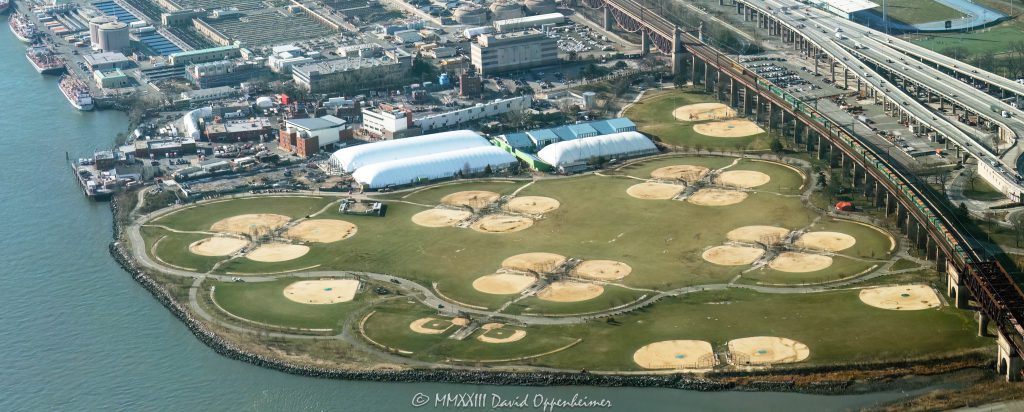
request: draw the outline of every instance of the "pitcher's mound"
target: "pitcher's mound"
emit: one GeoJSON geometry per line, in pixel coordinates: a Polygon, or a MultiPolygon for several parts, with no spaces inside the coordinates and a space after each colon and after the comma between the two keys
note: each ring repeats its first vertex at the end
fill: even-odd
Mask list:
{"type": "Polygon", "coordinates": [[[702,253],[702,258],[711,263],[718,265],[729,266],[748,265],[753,263],[765,253],[761,248],[733,246],[725,245],[723,246],[716,246],[707,250],[702,253]]]}
{"type": "Polygon", "coordinates": [[[352,301],[359,287],[359,281],[354,279],[337,279],[335,280],[321,280],[299,281],[289,285],[282,291],[286,298],[295,302],[306,304],[331,304],[352,301]]]}
{"type": "Polygon", "coordinates": [[[718,183],[724,185],[742,188],[752,188],[766,184],[771,180],[770,176],[764,173],[756,171],[738,170],[726,171],[720,174],[717,178],[718,183]]]}
{"type": "Polygon", "coordinates": [[[651,177],[656,179],[685,181],[690,183],[698,181],[709,172],[709,168],[695,165],[674,165],[659,168],[651,172],[651,177]]]}
{"type": "Polygon", "coordinates": [[[635,363],[646,369],[705,369],[713,367],[717,362],[710,343],[696,340],[670,340],[652,343],[642,347],[634,353],[633,358],[635,363]]]}
{"type": "Polygon", "coordinates": [[[854,237],[847,234],[836,232],[809,232],[800,236],[794,243],[798,247],[836,252],[847,249],[855,245],[856,241],[854,237]]]}
{"type": "Polygon", "coordinates": [[[686,199],[691,203],[704,206],[724,206],[736,204],[741,202],[747,198],[747,193],[738,191],[709,188],[705,188],[697,191],[686,199]]]}
{"type": "Polygon", "coordinates": [[[268,243],[258,247],[246,255],[248,259],[261,262],[277,262],[286,261],[298,258],[308,253],[310,247],[303,245],[296,245],[284,243],[268,243]]]}
{"type": "Polygon", "coordinates": [[[632,269],[630,266],[625,263],[611,260],[585,260],[573,269],[573,273],[577,276],[590,279],[607,281],[621,279],[630,274],[632,269]]]}
{"type": "Polygon", "coordinates": [[[473,288],[478,291],[484,293],[502,295],[516,294],[521,292],[538,280],[532,276],[513,274],[498,273],[479,277],[472,284],[473,288]]]}
{"type": "Polygon", "coordinates": [[[728,343],[729,350],[733,356],[731,358],[733,363],[739,365],[765,365],[798,362],[807,358],[810,353],[809,348],[803,343],[789,339],[778,337],[760,336],[733,340],[728,343]]]}
{"type": "Polygon", "coordinates": [[[214,237],[205,238],[189,244],[189,250],[191,253],[203,256],[227,256],[235,253],[247,245],[249,241],[242,239],[216,236],[214,237]]]}
{"type": "Polygon", "coordinates": [[[410,329],[417,333],[424,334],[441,334],[447,331],[453,324],[451,322],[430,317],[422,318],[414,321],[409,325],[410,329]]]}
{"type": "Polygon", "coordinates": [[[631,186],[627,190],[627,194],[635,198],[649,200],[655,199],[658,200],[664,200],[671,199],[681,192],[684,188],[683,186],[671,184],[652,182],[646,182],[631,186]]]}
{"type": "Polygon", "coordinates": [[[706,136],[730,138],[739,137],[745,137],[764,133],[764,130],[754,123],[748,120],[736,119],[738,120],[730,120],[697,124],[693,126],[693,130],[698,133],[706,136]]]}
{"type": "Polygon", "coordinates": [[[340,220],[328,219],[313,219],[303,221],[288,229],[284,235],[289,238],[302,241],[326,243],[336,242],[350,237],[355,235],[357,230],[357,226],[349,222],[340,220]]]}
{"type": "Polygon", "coordinates": [[[543,300],[558,302],[576,302],[589,300],[600,296],[604,290],[603,286],[587,283],[574,282],[566,281],[558,281],[552,283],[542,290],[537,293],[537,297],[543,300]]]}
{"type": "Polygon", "coordinates": [[[532,226],[534,222],[532,219],[518,216],[502,215],[487,215],[472,224],[471,227],[475,230],[482,232],[493,233],[504,233],[517,232],[528,228],[532,226]]]}
{"type": "Polygon", "coordinates": [[[500,199],[500,194],[488,191],[481,191],[475,190],[473,191],[462,191],[450,194],[445,196],[441,199],[441,203],[456,206],[467,206],[475,209],[479,209],[487,206],[495,202],[500,199]]]}
{"type": "Polygon", "coordinates": [[[832,265],[833,259],[828,256],[795,252],[783,252],[770,262],[768,266],[773,269],[784,272],[799,273],[813,272],[825,269],[832,265]]]}
{"type": "Polygon", "coordinates": [[[926,285],[906,285],[902,286],[882,287],[869,288],[861,290],[859,297],[865,304],[879,308],[891,310],[920,310],[932,308],[940,306],[940,302],[933,289],[926,285]]]}
{"type": "Polygon", "coordinates": [[[673,110],[673,115],[677,120],[686,121],[700,121],[723,118],[732,117],[736,115],[736,111],[721,103],[699,103],[679,107],[673,110]]]}
{"type": "Polygon", "coordinates": [[[505,259],[501,264],[503,268],[528,272],[550,273],[559,267],[566,261],[566,257],[558,254],[538,252],[515,255],[505,259]]]}
{"type": "Polygon", "coordinates": [[[285,225],[291,219],[287,216],[275,214],[243,214],[219,220],[212,225],[210,229],[213,231],[238,233],[243,234],[250,234],[253,228],[267,228],[271,230],[275,230],[285,225]]]}
{"type": "Polygon", "coordinates": [[[508,328],[503,328],[499,327],[488,330],[476,338],[480,341],[487,343],[497,344],[514,342],[522,339],[528,334],[524,330],[508,328]]]}
{"type": "Polygon", "coordinates": [[[470,217],[473,213],[463,210],[437,209],[430,209],[418,213],[412,216],[411,220],[418,225],[426,227],[448,227],[456,225],[457,223],[470,217]]]}
{"type": "Polygon", "coordinates": [[[780,227],[759,225],[753,225],[751,226],[746,226],[731,230],[726,235],[729,240],[735,241],[752,243],[773,244],[781,242],[790,232],[788,229],[780,227]]]}
{"type": "Polygon", "coordinates": [[[508,201],[506,205],[507,209],[513,212],[531,214],[543,214],[560,208],[560,202],[554,198],[539,196],[523,196],[521,197],[516,197],[508,201]]]}

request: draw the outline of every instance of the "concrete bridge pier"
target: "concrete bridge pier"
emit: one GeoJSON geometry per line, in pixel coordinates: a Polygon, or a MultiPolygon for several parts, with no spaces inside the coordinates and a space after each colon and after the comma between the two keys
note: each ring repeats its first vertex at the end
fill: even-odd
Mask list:
{"type": "Polygon", "coordinates": [[[977,312],[978,330],[978,337],[985,337],[989,334],[987,332],[990,320],[983,312],[979,311],[977,312]]]}
{"type": "Polygon", "coordinates": [[[967,308],[968,302],[968,295],[960,276],[959,270],[953,265],[951,261],[947,261],[946,267],[947,279],[947,295],[952,301],[955,308],[962,309],[967,308]]]}
{"type": "Polygon", "coordinates": [[[751,108],[753,91],[751,89],[743,87],[743,91],[742,114],[745,118],[746,117],[750,116],[752,111],[751,108]]]}
{"type": "Polygon", "coordinates": [[[603,8],[603,29],[607,31],[612,31],[613,19],[610,9],[606,4],[603,8]]]}
{"type": "Polygon", "coordinates": [[[1012,348],[1008,340],[1000,330],[997,336],[997,372],[1005,376],[1006,381],[1010,382],[1020,380],[1024,363],[1012,348]]]}

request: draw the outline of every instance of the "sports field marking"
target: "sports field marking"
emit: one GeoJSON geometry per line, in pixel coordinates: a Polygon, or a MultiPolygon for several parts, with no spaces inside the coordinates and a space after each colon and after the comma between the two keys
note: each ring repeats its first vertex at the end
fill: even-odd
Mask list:
{"type": "Polygon", "coordinates": [[[705,341],[695,340],[667,340],[653,343],[643,346],[634,353],[633,359],[636,364],[646,369],[709,369],[718,363],[711,344],[705,341]]]}
{"type": "Polygon", "coordinates": [[[357,231],[357,226],[347,221],[331,219],[311,219],[302,221],[287,230],[284,234],[285,237],[301,241],[324,243],[331,243],[346,239],[355,235],[357,231]]]}
{"type": "Polygon", "coordinates": [[[789,234],[790,230],[782,227],[762,225],[753,225],[736,228],[726,233],[726,237],[730,240],[739,242],[756,243],[770,245],[780,243],[789,234]]]}
{"type": "Polygon", "coordinates": [[[769,175],[758,171],[740,170],[732,170],[723,172],[716,177],[717,182],[723,185],[744,188],[754,188],[768,183],[771,179],[769,175]]]}
{"type": "Polygon", "coordinates": [[[284,243],[268,243],[259,246],[255,249],[249,252],[245,257],[251,260],[261,262],[278,262],[296,259],[308,253],[310,248],[304,245],[296,245],[284,243]]]}
{"type": "Polygon", "coordinates": [[[202,239],[192,243],[188,247],[190,252],[202,256],[226,256],[234,254],[246,246],[250,242],[247,240],[230,237],[216,236],[202,239]]]}
{"type": "Polygon", "coordinates": [[[732,266],[749,265],[756,261],[765,253],[761,248],[724,245],[722,246],[716,246],[708,249],[702,253],[702,258],[711,263],[724,266],[732,266]]]}
{"type": "Polygon", "coordinates": [[[766,365],[798,362],[807,358],[810,353],[809,348],[803,343],[786,338],[769,336],[758,336],[732,340],[727,345],[732,355],[731,359],[734,364],[741,365],[766,365]]]}
{"type": "Polygon", "coordinates": [[[477,340],[487,343],[496,344],[509,343],[518,341],[522,339],[527,335],[526,331],[519,329],[511,329],[497,328],[495,329],[488,330],[477,337],[477,340]]]}
{"type": "Polygon", "coordinates": [[[507,209],[513,212],[537,215],[553,211],[560,207],[560,202],[554,198],[539,196],[524,196],[510,199],[505,205],[507,209]]]}
{"type": "Polygon", "coordinates": [[[474,280],[472,284],[473,288],[480,292],[490,294],[505,295],[518,294],[536,282],[536,278],[532,276],[507,273],[495,273],[497,274],[486,275],[474,280]]]}
{"type": "Polygon", "coordinates": [[[938,307],[942,304],[932,288],[926,285],[903,285],[901,286],[877,287],[860,290],[859,296],[860,300],[868,305],[882,309],[911,311],[928,309],[938,307]]]}
{"type": "Polygon", "coordinates": [[[432,317],[426,317],[411,322],[409,326],[412,331],[422,334],[441,334],[445,332],[454,325],[450,322],[446,321],[441,322],[437,319],[432,317]],[[428,326],[431,325],[436,326],[443,325],[444,323],[448,324],[444,328],[440,329],[428,326]]]}
{"type": "Polygon", "coordinates": [[[589,279],[605,281],[616,280],[621,279],[629,275],[632,271],[632,267],[625,263],[611,260],[586,260],[577,265],[573,270],[573,274],[577,276],[589,279]]]}
{"type": "Polygon", "coordinates": [[[816,232],[807,232],[800,236],[794,243],[797,247],[835,252],[841,251],[853,247],[856,243],[856,238],[845,233],[825,231],[820,231],[816,232]]]}
{"type": "Polygon", "coordinates": [[[718,189],[714,188],[704,188],[695,192],[686,199],[690,203],[703,206],[726,206],[740,203],[748,197],[747,193],[739,191],[718,189]]]}
{"type": "Polygon", "coordinates": [[[472,224],[471,228],[477,231],[487,233],[510,233],[524,230],[532,226],[534,222],[533,219],[519,216],[503,215],[496,214],[494,215],[488,215],[484,216],[472,224]]]}
{"type": "Polygon", "coordinates": [[[651,172],[651,177],[655,179],[668,180],[677,180],[684,181],[688,183],[692,183],[698,181],[702,178],[711,170],[707,167],[694,165],[674,165],[658,168],[651,172]]]}
{"type": "Polygon", "coordinates": [[[743,119],[728,120],[697,124],[693,126],[693,130],[699,134],[712,137],[728,138],[747,137],[766,132],[755,123],[751,121],[743,119]]]}
{"type": "Polygon", "coordinates": [[[672,114],[675,119],[688,122],[693,122],[709,120],[732,117],[736,116],[736,111],[721,103],[698,103],[678,107],[673,110],[672,114]]]}
{"type": "Polygon", "coordinates": [[[502,268],[527,272],[549,273],[554,271],[566,262],[566,257],[558,254],[541,252],[532,252],[515,255],[505,259],[501,264],[502,268]]]}
{"type": "Polygon", "coordinates": [[[271,230],[275,230],[283,227],[291,219],[287,216],[276,214],[243,214],[221,219],[210,226],[211,231],[236,233],[248,235],[252,232],[254,228],[265,228],[271,230]]]}
{"type": "Polygon", "coordinates": [[[770,262],[768,266],[773,269],[783,272],[796,273],[802,273],[813,272],[825,269],[832,265],[833,259],[828,256],[795,252],[783,252],[770,262]]]}
{"type": "Polygon", "coordinates": [[[552,282],[552,283],[537,293],[537,297],[543,300],[555,302],[578,302],[593,299],[601,295],[605,289],[602,286],[594,284],[588,283],[565,281],[552,282]]]}
{"type": "Polygon", "coordinates": [[[488,191],[472,190],[470,191],[462,191],[453,193],[445,196],[441,199],[441,203],[453,206],[464,206],[469,207],[475,210],[483,208],[497,202],[501,196],[497,193],[488,191]]]}
{"type": "Polygon", "coordinates": [[[449,227],[457,225],[461,221],[473,216],[471,212],[463,210],[439,209],[431,209],[420,212],[412,216],[411,221],[418,225],[426,227],[449,227]]]}
{"type": "Polygon", "coordinates": [[[627,194],[635,198],[649,200],[665,200],[673,198],[685,189],[684,186],[672,184],[653,182],[646,182],[633,185],[627,189],[627,194]]]}
{"type": "Polygon", "coordinates": [[[282,292],[286,298],[295,302],[306,304],[330,304],[346,302],[353,300],[358,289],[360,282],[354,279],[334,279],[330,280],[311,280],[295,282],[285,287],[282,292]]]}

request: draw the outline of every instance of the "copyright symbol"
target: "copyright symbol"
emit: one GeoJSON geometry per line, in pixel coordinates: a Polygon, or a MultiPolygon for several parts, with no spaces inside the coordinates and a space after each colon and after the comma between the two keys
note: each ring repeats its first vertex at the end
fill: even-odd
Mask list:
{"type": "Polygon", "coordinates": [[[430,401],[430,397],[423,393],[416,393],[412,398],[411,405],[414,407],[420,407],[426,405],[430,401]]]}

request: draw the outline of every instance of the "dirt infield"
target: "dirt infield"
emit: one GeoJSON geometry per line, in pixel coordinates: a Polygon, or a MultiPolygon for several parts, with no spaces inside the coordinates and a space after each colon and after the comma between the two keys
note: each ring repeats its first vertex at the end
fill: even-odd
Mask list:
{"type": "Polygon", "coordinates": [[[247,240],[229,237],[215,236],[202,239],[198,241],[194,242],[189,245],[189,251],[194,254],[202,256],[223,256],[232,255],[244,247],[249,243],[247,240]]]}
{"type": "Polygon", "coordinates": [[[756,123],[743,119],[736,119],[734,120],[728,120],[697,124],[692,127],[695,132],[706,136],[727,138],[744,137],[765,133],[756,123]]]}
{"type": "Polygon", "coordinates": [[[496,192],[472,190],[474,191],[462,191],[450,194],[445,196],[441,199],[441,203],[454,206],[467,206],[473,209],[479,209],[494,203],[500,199],[500,195],[496,192]]]}
{"type": "Polygon", "coordinates": [[[744,226],[730,231],[725,235],[729,240],[741,242],[769,244],[775,244],[781,242],[790,231],[785,228],[773,226],[756,225],[744,226]]]}
{"type": "Polygon", "coordinates": [[[286,298],[299,303],[308,304],[331,304],[352,301],[359,287],[359,281],[354,279],[335,279],[333,280],[319,280],[299,281],[291,284],[284,288],[283,293],[286,298]]]}
{"type": "Polygon", "coordinates": [[[478,220],[471,225],[473,229],[481,232],[492,233],[509,233],[524,230],[532,226],[534,222],[532,219],[524,217],[507,215],[487,215],[478,220]]]}
{"type": "Polygon", "coordinates": [[[923,310],[937,307],[941,305],[940,300],[932,288],[926,285],[901,285],[903,286],[880,287],[870,288],[861,290],[859,296],[860,300],[866,304],[878,308],[892,310],[923,310]]]}
{"type": "Polygon", "coordinates": [[[625,263],[611,260],[587,260],[582,262],[573,269],[573,274],[584,278],[605,281],[622,279],[630,274],[633,269],[625,263]]]}
{"type": "Polygon", "coordinates": [[[670,340],[652,343],[642,347],[634,353],[633,358],[636,364],[646,369],[686,369],[709,368],[713,366],[718,362],[714,359],[714,354],[711,344],[705,341],[691,340],[670,340]]]}
{"type": "Polygon", "coordinates": [[[764,173],[756,171],[738,170],[722,172],[716,179],[719,184],[742,188],[751,188],[760,186],[766,184],[771,180],[770,176],[764,173]]]}
{"type": "Polygon", "coordinates": [[[448,227],[453,226],[472,215],[472,213],[464,210],[438,209],[430,209],[418,213],[412,216],[411,221],[418,225],[426,227],[448,227]]]}
{"type": "Polygon", "coordinates": [[[356,225],[346,221],[330,219],[313,219],[309,220],[305,220],[288,229],[284,235],[285,237],[297,240],[309,242],[330,243],[346,239],[355,235],[357,231],[356,225]]]}
{"type": "Polygon", "coordinates": [[[304,245],[295,245],[284,243],[269,243],[260,246],[248,253],[246,257],[251,260],[261,262],[278,262],[290,260],[298,258],[308,253],[310,248],[304,245]]]}
{"type": "Polygon", "coordinates": [[[748,265],[753,263],[764,254],[764,250],[759,248],[724,245],[725,246],[716,246],[707,250],[702,253],[702,258],[707,261],[716,265],[729,266],[748,265]]]}
{"type": "Polygon", "coordinates": [[[747,193],[738,191],[709,188],[704,188],[695,192],[687,198],[690,203],[705,206],[726,206],[740,203],[748,197],[747,193]]]}
{"type": "Polygon", "coordinates": [[[729,341],[727,346],[732,354],[732,361],[737,364],[744,365],[764,365],[799,362],[807,358],[810,353],[809,348],[803,343],[786,338],[765,336],[738,339],[729,341]]]}
{"type": "Polygon", "coordinates": [[[560,266],[566,261],[566,257],[558,254],[539,252],[534,252],[515,255],[505,259],[501,264],[502,268],[527,272],[533,272],[548,273],[552,272],[560,266]]]}
{"type": "Polygon", "coordinates": [[[794,242],[795,246],[812,249],[836,252],[850,248],[856,244],[856,238],[847,234],[836,232],[830,232],[825,231],[821,232],[809,232],[802,235],[794,242]]]}
{"type": "Polygon", "coordinates": [[[531,276],[514,274],[496,273],[497,274],[485,275],[473,281],[472,285],[474,289],[482,293],[502,295],[517,294],[521,292],[537,281],[536,277],[531,276]]]}
{"type": "Polygon", "coordinates": [[[701,121],[732,117],[736,115],[736,111],[721,103],[699,103],[689,105],[681,106],[673,110],[673,115],[677,120],[686,121],[701,121]]]}
{"type": "Polygon", "coordinates": [[[832,265],[833,259],[829,256],[810,254],[795,252],[783,252],[770,262],[768,266],[773,269],[784,272],[797,273],[802,273],[818,271],[827,268],[832,265]]]}
{"type": "Polygon", "coordinates": [[[652,182],[646,182],[633,185],[627,189],[627,194],[635,198],[649,200],[664,200],[671,199],[685,189],[680,185],[652,182]]]}
{"type": "Polygon", "coordinates": [[[212,224],[210,228],[212,231],[237,233],[244,234],[250,234],[252,228],[256,227],[267,228],[275,230],[285,225],[291,219],[287,216],[275,214],[244,214],[222,219],[212,224]]]}
{"type": "Polygon", "coordinates": [[[430,317],[415,320],[409,325],[410,329],[417,333],[424,334],[441,334],[447,331],[451,326],[449,323],[449,327],[444,329],[436,329],[430,328],[425,325],[438,319],[430,317]]]}
{"type": "Polygon", "coordinates": [[[539,196],[523,196],[513,198],[506,203],[506,208],[510,211],[518,213],[533,214],[543,214],[560,208],[560,202],[554,198],[539,196]]]}
{"type": "Polygon", "coordinates": [[[552,283],[537,293],[537,297],[543,300],[558,302],[577,302],[589,300],[600,296],[604,290],[603,286],[587,283],[565,281],[559,281],[552,283]]]}
{"type": "Polygon", "coordinates": [[[501,327],[496,327],[488,330],[476,338],[482,342],[495,344],[508,343],[514,342],[522,339],[527,335],[526,331],[518,329],[504,329],[501,327]],[[489,334],[493,334],[500,335],[500,337],[485,336],[489,334]]]}
{"type": "Polygon", "coordinates": [[[651,177],[655,179],[672,180],[678,180],[690,183],[698,181],[708,173],[710,169],[706,167],[694,165],[673,165],[656,169],[651,172],[651,177]]]}

